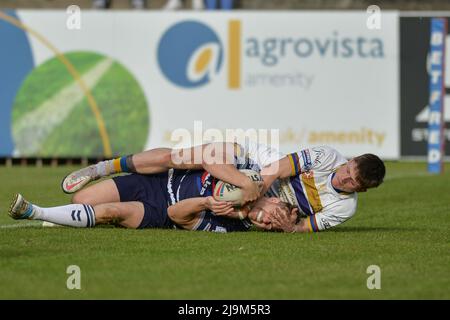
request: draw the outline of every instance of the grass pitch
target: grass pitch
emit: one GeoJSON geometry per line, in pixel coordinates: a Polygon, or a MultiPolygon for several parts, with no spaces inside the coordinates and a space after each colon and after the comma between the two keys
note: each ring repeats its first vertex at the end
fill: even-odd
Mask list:
{"type": "Polygon", "coordinates": [[[287,234],[251,231],[243,233],[220,234],[169,230],[129,230],[117,228],[78,229],[64,228],[43,228],[33,221],[14,221],[6,215],[13,193],[20,192],[28,199],[42,206],[64,205],[70,201],[70,197],[60,192],[60,179],[75,167],[44,168],[18,167],[0,169],[0,299],[278,299],[450,299],[450,174],[447,166],[446,174],[439,176],[427,175],[425,163],[387,163],[387,181],[377,189],[359,195],[358,212],[351,220],[330,231],[313,234],[287,234]],[[68,290],[65,284],[69,275],[65,272],[69,265],[78,265],[81,269],[81,290],[68,290]],[[381,268],[381,290],[369,290],[366,285],[369,275],[365,272],[371,264],[381,268]]]}

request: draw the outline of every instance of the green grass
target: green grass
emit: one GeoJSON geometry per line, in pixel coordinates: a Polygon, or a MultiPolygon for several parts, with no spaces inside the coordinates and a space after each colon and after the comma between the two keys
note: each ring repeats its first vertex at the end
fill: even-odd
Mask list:
{"type": "Polygon", "coordinates": [[[58,190],[60,179],[74,167],[50,168],[0,168],[0,179],[5,182],[0,187],[0,298],[27,298],[86,299],[98,298],[127,299],[392,299],[450,299],[450,201],[450,173],[432,177],[425,173],[426,165],[418,163],[387,163],[388,174],[386,181],[380,188],[360,194],[358,212],[351,220],[330,231],[314,234],[286,234],[251,231],[244,233],[219,234],[168,230],[131,230],[111,228],[84,229],[27,227],[19,228],[4,228],[8,224],[18,225],[31,223],[11,220],[6,213],[13,192],[20,192],[41,206],[62,205],[71,199],[58,190]],[[74,264],[81,268],[81,290],[68,290],[66,268],[74,264]],[[378,265],[381,269],[381,290],[367,290],[368,265],[378,265]]]}

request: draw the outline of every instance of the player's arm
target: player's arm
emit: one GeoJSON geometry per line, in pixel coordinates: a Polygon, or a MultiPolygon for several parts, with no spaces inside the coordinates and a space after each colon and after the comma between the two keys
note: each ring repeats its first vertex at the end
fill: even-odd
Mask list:
{"type": "Polygon", "coordinates": [[[279,160],[272,163],[261,171],[261,175],[265,177],[265,180],[272,182],[279,178],[283,179],[301,174],[303,172],[310,170],[332,170],[338,163],[342,163],[343,157],[339,155],[335,149],[327,146],[319,146],[321,147],[306,148],[296,152],[287,155],[279,160]]]}
{"type": "Polygon", "coordinates": [[[294,174],[292,172],[289,157],[283,154],[276,148],[269,145],[261,144],[253,142],[246,142],[245,146],[239,146],[241,150],[241,156],[244,155],[260,165],[261,169],[261,176],[262,176],[264,185],[261,194],[265,194],[276,179],[282,178],[286,178],[294,174]]]}
{"type": "Polygon", "coordinates": [[[354,214],[355,208],[338,213],[336,208],[332,211],[328,211],[326,212],[322,211],[302,219],[296,224],[296,215],[288,214],[282,210],[278,210],[270,217],[271,223],[271,229],[277,231],[281,231],[293,233],[294,232],[317,232],[329,229],[341,224],[349,219],[354,214]]]}
{"type": "Polygon", "coordinates": [[[196,197],[194,198],[185,199],[176,203],[168,207],[168,214],[171,220],[178,225],[186,229],[193,229],[199,218],[201,213],[206,210],[214,211],[217,214],[221,214],[226,215],[233,212],[233,208],[232,203],[223,201],[218,201],[211,197],[196,197]]]}
{"type": "Polygon", "coordinates": [[[296,174],[292,171],[290,161],[287,156],[272,163],[268,166],[264,167],[261,171],[261,175],[263,179],[264,183],[262,194],[264,194],[268,190],[275,180],[280,179],[287,178],[296,174]]]}
{"type": "Polygon", "coordinates": [[[302,219],[297,222],[298,209],[293,209],[293,211],[289,214],[282,210],[277,209],[274,215],[273,215],[267,220],[259,222],[251,220],[254,225],[258,228],[263,230],[276,231],[280,231],[288,233],[293,233],[297,232],[304,233],[308,233],[312,231],[306,219],[302,219]]]}
{"type": "Polygon", "coordinates": [[[171,168],[178,169],[203,169],[207,171],[216,178],[232,184],[243,189],[243,201],[254,201],[259,197],[262,187],[262,183],[254,182],[236,168],[234,160],[236,149],[236,144],[232,143],[211,143],[195,147],[182,149],[170,149],[164,148],[154,149],[133,155],[132,160],[137,173],[147,174],[163,172],[171,168]]]}
{"type": "Polygon", "coordinates": [[[248,202],[253,201],[259,198],[263,186],[263,182],[254,182],[236,168],[235,159],[237,150],[240,146],[234,143],[213,143],[215,144],[206,145],[203,151],[203,162],[202,164],[203,168],[216,178],[241,188],[243,193],[243,202],[248,202]]]}
{"type": "Polygon", "coordinates": [[[263,191],[264,193],[277,178],[283,179],[301,174],[303,172],[310,170],[330,170],[336,167],[336,163],[339,159],[337,151],[332,148],[325,146],[319,146],[321,147],[307,148],[303,149],[298,152],[291,153],[277,161],[273,162],[268,166],[263,168],[261,174],[265,183],[263,191]]]}

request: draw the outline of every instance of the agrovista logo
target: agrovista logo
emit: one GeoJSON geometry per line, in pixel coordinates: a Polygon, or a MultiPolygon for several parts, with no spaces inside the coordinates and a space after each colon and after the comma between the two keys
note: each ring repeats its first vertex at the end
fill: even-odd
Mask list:
{"type": "Polygon", "coordinates": [[[223,58],[224,52],[222,44],[214,31],[203,23],[192,21],[186,21],[175,24],[171,27],[163,34],[158,47],[158,62],[162,72],[169,81],[179,86],[187,88],[192,88],[202,86],[210,82],[219,72],[223,63],[223,58]]]}
{"type": "Polygon", "coordinates": [[[187,20],[177,22],[170,26],[162,35],[158,44],[157,57],[159,66],[166,79],[176,86],[189,89],[201,87],[211,82],[217,76],[226,73],[227,89],[240,89],[242,85],[252,87],[259,85],[276,87],[291,86],[298,86],[309,89],[313,77],[304,71],[309,59],[345,60],[352,59],[385,59],[384,39],[370,35],[358,35],[337,30],[332,26],[316,34],[303,30],[281,29],[274,33],[268,34],[264,32],[242,33],[242,21],[238,19],[231,19],[226,22],[226,32],[221,33],[202,22],[187,20]],[[242,61],[246,64],[252,62],[246,73],[242,73],[242,61]],[[291,70],[285,73],[287,66],[291,70]],[[284,68],[277,68],[284,63],[284,68]]]}
{"type": "Polygon", "coordinates": [[[220,72],[225,59],[225,50],[227,57],[227,80],[229,89],[239,89],[241,85],[241,72],[240,68],[241,56],[241,21],[237,20],[230,20],[228,23],[228,35],[225,47],[216,32],[203,23],[195,21],[185,21],[179,22],[171,26],[162,36],[159,43],[157,55],[158,63],[163,74],[169,81],[178,86],[185,88],[198,88],[212,81],[220,72]]]}

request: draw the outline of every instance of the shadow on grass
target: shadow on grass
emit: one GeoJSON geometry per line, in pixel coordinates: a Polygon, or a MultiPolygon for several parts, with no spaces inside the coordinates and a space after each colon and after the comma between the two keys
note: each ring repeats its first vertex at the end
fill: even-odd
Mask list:
{"type": "Polygon", "coordinates": [[[342,227],[334,229],[329,230],[325,231],[328,233],[331,232],[384,232],[408,232],[415,231],[419,231],[423,230],[419,228],[401,227],[387,227],[375,226],[373,227],[342,227]]]}

